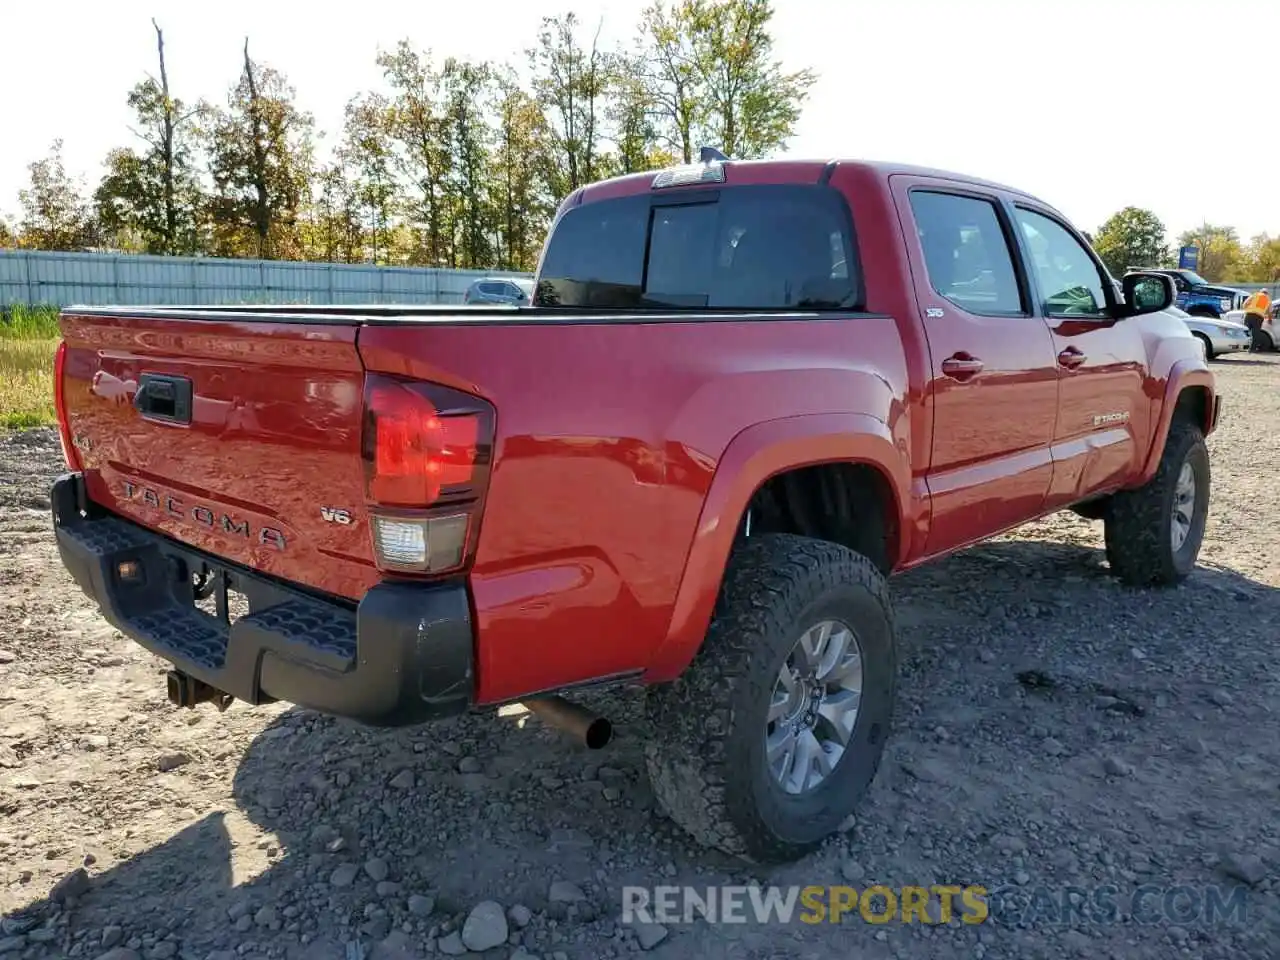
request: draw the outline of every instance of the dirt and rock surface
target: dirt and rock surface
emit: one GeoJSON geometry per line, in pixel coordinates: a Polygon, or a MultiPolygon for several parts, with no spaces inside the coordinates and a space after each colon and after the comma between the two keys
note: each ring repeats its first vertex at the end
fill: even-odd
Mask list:
{"type": "Polygon", "coordinates": [[[49,529],[47,489],[61,462],[52,431],[0,435],[0,958],[418,958],[485,949],[484,958],[604,958],[630,956],[763,960],[838,958],[1258,958],[1280,956],[1280,659],[1280,532],[1274,520],[1280,455],[1280,360],[1242,357],[1215,365],[1227,403],[1223,427],[1211,441],[1214,493],[1201,567],[1182,588],[1154,593],[1122,588],[1107,575],[1099,525],[1064,514],[894,581],[902,645],[901,705],[883,768],[849,832],[803,862],[779,868],[752,867],[697,848],[656,812],[643,774],[638,704],[631,694],[592,699],[618,721],[615,744],[591,754],[524,716],[486,716],[400,733],[364,729],[285,706],[175,712],[164,700],[162,664],[107,627],[60,568],[49,529]],[[868,924],[856,915],[842,923],[622,925],[623,885],[723,884],[979,885],[992,890],[993,918],[981,925],[868,924]]]}

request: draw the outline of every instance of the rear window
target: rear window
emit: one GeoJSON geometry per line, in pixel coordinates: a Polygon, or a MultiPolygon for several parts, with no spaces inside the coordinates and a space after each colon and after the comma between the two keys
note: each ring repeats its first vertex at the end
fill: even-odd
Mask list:
{"type": "Polygon", "coordinates": [[[539,305],[604,309],[664,309],[701,308],[761,310],[850,308],[859,305],[861,292],[854,259],[847,207],[839,194],[827,187],[767,185],[667,194],[644,194],[590,203],[567,211],[554,229],[541,270],[536,298],[539,305]]]}

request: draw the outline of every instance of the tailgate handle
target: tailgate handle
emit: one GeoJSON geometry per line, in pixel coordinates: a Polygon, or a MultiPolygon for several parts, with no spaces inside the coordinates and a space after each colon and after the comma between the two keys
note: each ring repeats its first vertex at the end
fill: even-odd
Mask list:
{"type": "Polygon", "coordinates": [[[192,384],[190,379],[185,377],[151,374],[143,374],[139,380],[139,385],[133,399],[134,408],[145,418],[168,422],[189,424],[191,420],[192,402],[192,384]]]}

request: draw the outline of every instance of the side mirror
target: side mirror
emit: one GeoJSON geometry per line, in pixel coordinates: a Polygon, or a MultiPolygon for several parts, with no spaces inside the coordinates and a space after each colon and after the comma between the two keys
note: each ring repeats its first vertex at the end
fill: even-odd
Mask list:
{"type": "Polygon", "coordinates": [[[1123,316],[1130,317],[1158,312],[1168,309],[1175,301],[1176,297],[1173,281],[1168,276],[1161,274],[1130,274],[1123,277],[1122,284],[1124,299],[1122,306],[1123,316]]]}

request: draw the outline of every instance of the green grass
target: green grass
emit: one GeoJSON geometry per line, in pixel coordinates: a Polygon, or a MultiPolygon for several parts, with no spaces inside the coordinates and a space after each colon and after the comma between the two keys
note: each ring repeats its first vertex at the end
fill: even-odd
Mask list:
{"type": "Polygon", "coordinates": [[[44,340],[55,339],[59,336],[57,307],[44,305],[14,305],[7,308],[0,308],[0,340],[44,340]]]}
{"type": "Polygon", "coordinates": [[[51,424],[55,421],[53,394],[53,360],[59,337],[57,308],[14,306],[0,314],[0,429],[23,429],[51,424]]]}

